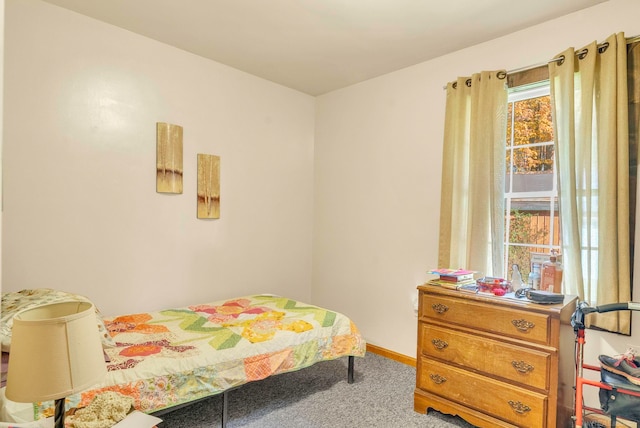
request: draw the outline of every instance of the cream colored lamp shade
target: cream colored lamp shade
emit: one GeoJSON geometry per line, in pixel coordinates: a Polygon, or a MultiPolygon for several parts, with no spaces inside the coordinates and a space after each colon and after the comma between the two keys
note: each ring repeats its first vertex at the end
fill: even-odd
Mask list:
{"type": "Polygon", "coordinates": [[[6,391],[6,398],[18,402],[34,402],[64,398],[69,395],[86,389],[100,381],[106,373],[106,366],[98,329],[94,306],[87,302],[64,302],[45,305],[27,310],[16,315],[13,323],[6,391]]]}

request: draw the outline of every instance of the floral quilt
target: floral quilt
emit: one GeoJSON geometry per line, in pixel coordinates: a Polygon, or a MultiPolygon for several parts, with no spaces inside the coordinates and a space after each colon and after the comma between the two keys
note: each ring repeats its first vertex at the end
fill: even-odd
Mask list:
{"type": "MultiPolygon", "coordinates": [[[[67,397],[67,407],[82,407],[88,405],[96,395],[106,391],[115,391],[133,398],[136,409],[149,413],[219,393],[236,386],[273,375],[303,368],[320,361],[334,359],[344,356],[365,356],[365,342],[350,319],[341,314],[286,298],[272,295],[255,295],[229,300],[160,311],[105,318],[104,323],[116,346],[104,349],[108,372],[103,382],[92,389],[67,397]]],[[[34,419],[53,415],[53,401],[34,404],[34,419]]]]}

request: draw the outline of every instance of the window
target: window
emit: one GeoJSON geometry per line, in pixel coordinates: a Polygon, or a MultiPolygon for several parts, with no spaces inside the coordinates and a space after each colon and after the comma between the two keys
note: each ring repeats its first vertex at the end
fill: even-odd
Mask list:
{"type": "Polygon", "coordinates": [[[510,278],[510,269],[513,264],[517,264],[525,282],[531,269],[531,259],[533,254],[548,254],[554,249],[560,252],[561,246],[553,130],[549,89],[549,83],[546,81],[540,84],[510,90],[508,102],[508,114],[505,159],[505,264],[505,277],[510,278]]]}

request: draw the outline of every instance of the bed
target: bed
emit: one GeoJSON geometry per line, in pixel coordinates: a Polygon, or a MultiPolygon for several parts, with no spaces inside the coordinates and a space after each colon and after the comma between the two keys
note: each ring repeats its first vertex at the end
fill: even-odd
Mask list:
{"type": "MultiPolygon", "coordinates": [[[[226,397],[228,392],[244,384],[278,374],[301,369],[321,361],[349,357],[347,380],[353,382],[353,357],[364,357],[366,344],[352,321],[342,314],[280,296],[264,294],[248,296],[152,312],[106,317],[96,311],[98,324],[97,334],[101,335],[108,372],[104,381],[89,390],[67,397],[67,408],[87,406],[99,393],[114,391],[133,398],[134,408],[146,413],[158,414],[216,394],[223,394],[222,427],[226,424],[226,397]]],[[[49,289],[37,289],[3,294],[0,333],[4,358],[10,351],[10,337],[11,317],[22,310],[41,304],[74,299],[89,300],[82,296],[49,289]]],[[[9,422],[24,422],[37,421],[53,415],[53,402],[33,403],[15,403],[4,398],[4,386],[0,392],[2,408],[1,420],[9,422]]]]}

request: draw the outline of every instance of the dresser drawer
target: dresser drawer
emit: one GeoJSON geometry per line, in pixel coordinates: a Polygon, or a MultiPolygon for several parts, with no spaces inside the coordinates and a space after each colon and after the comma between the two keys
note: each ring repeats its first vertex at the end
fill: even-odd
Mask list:
{"type": "Polygon", "coordinates": [[[547,352],[514,345],[478,336],[436,326],[421,322],[420,329],[422,348],[421,352],[425,356],[439,359],[511,381],[542,390],[549,390],[549,375],[552,354],[547,352]]]}
{"type": "Polygon", "coordinates": [[[550,339],[550,318],[547,314],[528,311],[523,311],[502,306],[493,306],[483,303],[437,295],[423,294],[420,316],[450,324],[452,323],[464,326],[541,344],[548,344],[550,339]]]}
{"type": "Polygon", "coordinates": [[[446,399],[483,412],[490,411],[491,415],[497,418],[521,427],[546,427],[545,417],[548,404],[546,395],[520,388],[449,365],[421,356],[421,368],[418,379],[418,388],[446,399]]]}

